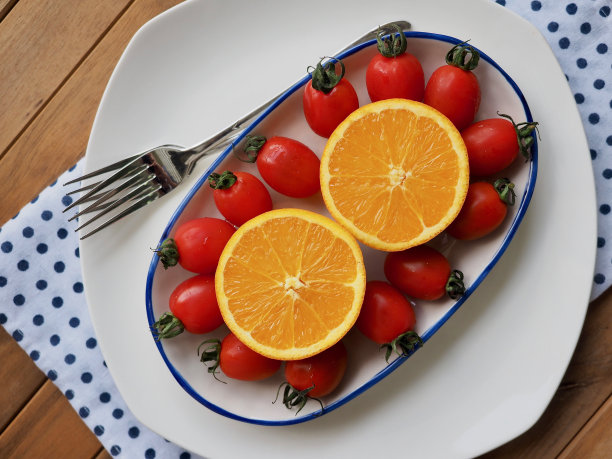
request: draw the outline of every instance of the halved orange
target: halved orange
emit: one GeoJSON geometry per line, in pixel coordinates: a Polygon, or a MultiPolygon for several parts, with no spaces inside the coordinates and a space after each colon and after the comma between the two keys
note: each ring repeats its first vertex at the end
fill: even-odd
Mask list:
{"type": "Polygon", "coordinates": [[[355,322],[359,314],[365,291],[366,276],[360,247],[351,234],[331,219],[303,209],[279,209],[264,213],[246,222],[231,237],[221,255],[215,276],[215,286],[218,303],[225,323],[241,342],[262,355],[279,360],[294,360],[309,357],[330,347],[341,339],[355,322]]]}
{"type": "Polygon", "coordinates": [[[320,168],[320,183],[325,204],[332,216],[359,240],[370,247],[386,251],[399,251],[427,242],[445,229],[457,216],[465,199],[469,183],[469,170],[467,150],[460,134],[449,119],[433,108],[419,102],[403,99],[388,99],[362,106],[346,118],[331,135],[323,152],[320,168]]]}

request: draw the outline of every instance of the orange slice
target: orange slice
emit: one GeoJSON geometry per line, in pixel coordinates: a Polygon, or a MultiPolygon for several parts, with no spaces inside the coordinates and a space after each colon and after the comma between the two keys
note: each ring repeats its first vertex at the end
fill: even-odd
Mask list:
{"type": "Polygon", "coordinates": [[[330,136],[323,153],[320,168],[320,183],[325,204],[332,216],[358,239],[368,246],[385,251],[399,251],[427,242],[445,229],[457,216],[465,199],[469,182],[469,167],[466,147],[459,132],[444,115],[423,103],[402,99],[388,99],[363,106],[347,117],[330,136]]]}
{"type": "Polygon", "coordinates": [[[246,222],[231,237],[221,255],[215,276],[215,286],[218,303],[225,322],[231,331],[246,345],[262,355],[279,360],[294,360],[309,357],[330,347],[341,339],[355,322],[359,314],[365,291],[365,270],[359,245],[349,232],[329,218],[301,209],[279,209],[264,213],[246,222]]]}

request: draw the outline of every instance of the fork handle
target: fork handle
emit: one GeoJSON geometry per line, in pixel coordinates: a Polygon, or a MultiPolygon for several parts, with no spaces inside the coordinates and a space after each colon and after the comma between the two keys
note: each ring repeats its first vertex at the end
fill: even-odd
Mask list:
{"type": "MultiPolygon", "coordinates": [[[[238,120],[226,128],[199,144],[184,151],[188,175],[192,172],[195,165],[200,158],[207,156],[225,148],[241,135],[240,134],[280,97],[289,89],[286,89],[271,99],[238,120]]],[[[403,32],[411,30],[411,25],[408,21],[399,20],[390,22],[371,30],[336,53],[336,55],[346,51],[358,45],[366,42],[376,37],[379,30],[388,28],[394,25],[399,26],[403,32]]]]}

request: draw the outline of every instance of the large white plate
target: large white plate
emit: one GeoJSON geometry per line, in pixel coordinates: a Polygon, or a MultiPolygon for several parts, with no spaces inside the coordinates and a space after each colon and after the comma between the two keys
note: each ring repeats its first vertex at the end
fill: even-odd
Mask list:
{"type": "Polygon", "coordinates": [[[85,287],[91,314],[106,362],[128,406],[143,423],[172,441],[207,457],[284,457],[288,451],[298,457],[343,455],[369,457],[381,451],[431,457],[468,457],[483,453],[519,435],[537,420],[555,392],[575,347],[588,304],[595,253],[595,195],[588,148],[576,107],[563,73],[544,39],[530,24],[489,0],[451,1],[390,0],[382,7],[378,2],[313,0],[307,3],[215,1],[196,0],[184,3],[153,20],[136,34],[115,70],[101,104],[87,149],[87,171],[134,153],[164,143],[193,144],[220,129],[301,77],[306,66],[333,52],[377,24],[397,19],[408,19],[416,30],[469,38],[490,55],[513,77],[529,102],[534,118],[542,124],[537,191],[524,221],[506,254],[457,314],[422,349],[390,376],[345,406],[309,423],[274,428],[242,423],[220,416],[196,402],[177,384],[158,353],[148,329],[144,300],[146,273],[152,248],[176,206],[210,161],[202,161],[188,183],[168,197],[81,243],[85,287]],[[500,36],[500,30],[511,31],[512,36],[500,36]]]}

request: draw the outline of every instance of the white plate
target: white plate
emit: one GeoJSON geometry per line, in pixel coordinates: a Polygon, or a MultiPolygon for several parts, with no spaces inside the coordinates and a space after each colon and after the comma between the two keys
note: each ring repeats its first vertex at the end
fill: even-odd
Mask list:
{"type": "Polygon", "coordinates": [[[144,300],[146,274],[151,251],[176,206],[210,161],[202,161],[189,182],[168,197],[81,243],[85,287],[91,314],[106,362],[128,406],[143,423],[172,441],[207,457],[284,457],[289,449],[295,457],[330,456],[370,457],[379,452],[438,457],[468,457],[483,453],[519,435],[537,420],[555,392],[575,347],[588,303],[595,253],[595,195],[588,149],[576,106],[563,74],[545,40],[530,24],[489,0],[388,1],[384,5],[363,1],[256,2],[194,0],[181,5],[148,23],[134,37],[113,74],[98,113],[88,147],[86,169],[91,170],[138,151],[164,143],[193,144],[215,132],[297,80],[321,55],[332,53],[377,24],[396,19],[409,19],[414,29],[468,38],[488,53],[514,78],[529,102],[534,118],[542,124],[537,189],[526,217],[508,251],[480,287],[446,325],[425,346],[390,376],[346,405],[314,421],[291,426],[266,427],[237,422],[214,413],[193,400],[174,380],[156,349],[148,329],[144,300]],[[500,36],[499,30],[512,31],[512,37],[500,36]]]}
{"type": "MultiPolygon", "coordinates": [[[[287,425],[314,419],[322,413],[317,402],[308,403],[299,413],[289,411],[280,403],[271,403],[283,378],[281,370],[271,378],[256,384],[224,379],[225,385],[212,378],[202,378],[204,369],[194,352],[204,339],[222,339],[229,330],[224,326],[207,336],[186,334],[171,340],[162,340],[156,343],[169,369],[183,388],[199,402],[219,413],[242,421],[265,425],[287,425]]],[[[515,185],[517,204],[508,207],[508,214],[502,225],[490,235],[477,241],[458,241],[443,233],[428,243],[445,254],[454,269],[460,269],[464,275],[466,293],[457,301],[446,297],[437,301],[415,301],[416,331],[426,343],[471,295],[507,248],[526,211],[535,186],[537,171],[537,140],[531,149],[532,161],[517,160],[499,176],[509,177],[515,185]]],[[[260,176],[255,165],[238,160],[232,152],[244,150],[244,136],[254,133],[267,136],[286,135],[308,145],[316,154],[321,155],[327,139],[318,136],[309,127],[303,115],[302,98],[308,78],[307,74],[279,99],[279,103],[269,109],[236,139],[236,144],[227,148],[202,175],[183,201],[160,237],[158,244],[173,236],[177,227],[193,218],[208,217],[225,218],[217,211],[207,179],[211,172],[246,171],[260,176]]],[[[394,356],[388,365],[377,346],[360,333],[352,331],[343,339],[349,351],[348,368],[340,386],[329,396],[323,399],[325,414],[349,401],[389,374],[407,359],[394,356]]],[[[475,119],[495,118],[498,111],[509,115],[519,122],[532,121],[530,110],[519,89],[509,76],[480,48],[480,60],[474,72],[480,82],[482,102],[475,119]]],[[[182,268],[164,269],[157,255],[153,255],[149,271],[146,300],[150,327],[167,310],[170,293],[181,282],[194,275],[182,268]]],[[[407,51],[416,57],[422,65],[426,79],[442,64],[449,49],[463,40],[443,35],[409,31],[407,51]]],[[[362,106],[370,102],[365,83],[365,74],[369,61],[378,53],[375,39],[339,55],[346,69],[345,78],[353,84],[362,106]]],[[[331,217],[319,193],[308,199],[289,198],[271,190],[274,208],[303,208],[331,217]]],[[[383,271],[385,253],[361,244],[368,280],[386,280],[383,271]]]]}

